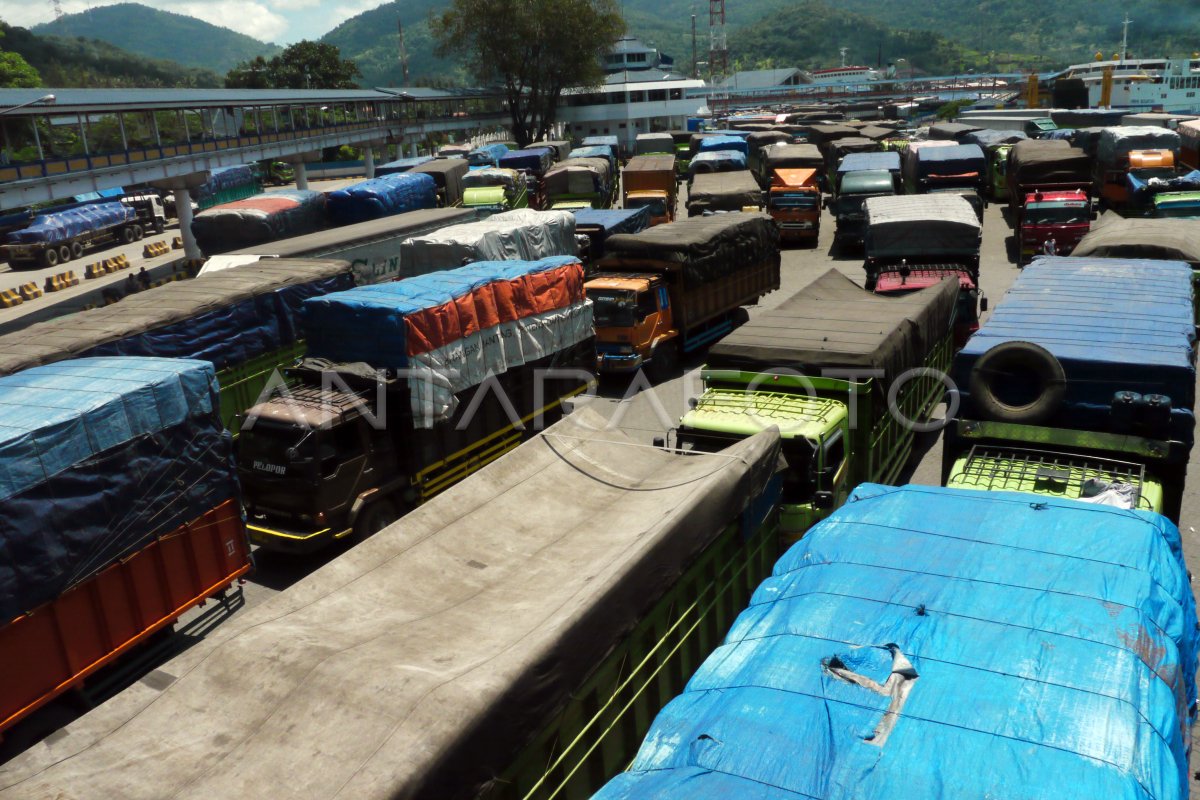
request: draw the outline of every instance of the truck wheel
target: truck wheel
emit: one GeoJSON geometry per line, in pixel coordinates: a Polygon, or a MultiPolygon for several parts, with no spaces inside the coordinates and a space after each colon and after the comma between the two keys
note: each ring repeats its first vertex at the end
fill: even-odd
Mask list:
{"type": "Polygon", "coordinates": [[[83,256],[84,250],[83,245],[79,242],[73,242],[71,245],[71,256],[73,260],[77,260],[83,256]]]}
{"type": "Polygon", "coordinates": [[[679,368],[679,357],[677,345],[673,341],[661,344],[654,350],[650,366],[650,377],[655,384],[665,382],[675,376],[679,368]]]}
{"type": "Polygon", "coordinates": [[[132,226],[133,236],[135,241],[140,240],[144,237],[145,232],[143,228],[140,224],[135,224],[132,226]]]}
{"type": "Polygon", "coordinates": [[[165,223],[161,220],[156,220],[153,227],[156,234],[160,235],[165,232],[165,223]]]}
{"type": "Polygon", "coordinates": [[[58,248],[59,262],[62,263],[66,263],[70,261],[72,256],[72,249],[70,245],[63,245],[58,248]]]}
{"type": "Polygon", "coordinates": [[[54,267],[58,265],[59,261],[59,256],[57,248],[53,247],[47,247],[43,252],[42,259],[46,267],[54,267]]]}
{"type": "Polygon", "coordinates": [[[1037,425],[1049,419],[1061,406],[1066,390],[1066,377],[1062,366],[1055,356],[1040,346],[1030,342],[1012,341],[992,347],[974,364],[969,381],[969,390],[973,401],[988,419],[1005,422],[1037,425]]]}
{"type": "Polygon", "coordinates": [[[389,525],[397,519],[397,514],[392,503],[386,500],[380,500],[368,506],[361,511],[355,522],[353,537],[355,543],[363,541],[389,525]]]}
{"type": "Polygon", "coordinates": [[[133,228],[130,225],[121,230],[121,238],[123,242],[127,244],[132,243],[135,239],[133,228]]]}

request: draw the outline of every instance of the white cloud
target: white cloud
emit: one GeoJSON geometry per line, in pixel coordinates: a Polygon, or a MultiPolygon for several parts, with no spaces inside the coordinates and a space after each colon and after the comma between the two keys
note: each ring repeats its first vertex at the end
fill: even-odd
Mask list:
{"type": "Polygon", "coordinates": [[[381,5],[380,0],[354,0],[348,3],[340,3],[334,6],[325,18],[325,22],[327,26],[326,31],[331,30],[346,20],[363,12],[381,5]]]}
{"type": "Polygon", "coordinates": [[[203,20],[213,24],[228,28],[264,41],[277,41],[285,37],[289,23],[287,18],[270,10],[266,5],[256,2],[241,2],[237,0],[204,0],[200,2],[164,3],[155,2],[156,6],[203,20]]]}

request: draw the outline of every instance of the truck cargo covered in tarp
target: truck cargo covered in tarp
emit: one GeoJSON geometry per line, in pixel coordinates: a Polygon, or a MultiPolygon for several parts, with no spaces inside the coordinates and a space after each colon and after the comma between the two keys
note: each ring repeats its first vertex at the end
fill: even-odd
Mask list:
{"type": "Polygon", "coordinates": [[[471,167],[498,167],[499,159],[510,151],[506,145],[498,143],[493,143],[480,146],[470,151],[466,158],[471,167]]]}
{"type": "Polygon", "coordinates": [[[500,167],[526,171],[538,175],[542,174],[554,161],[551,149],[541,147],[509,152],[500,158],[500,167]]]}
{"type": "Polygon", "coordinates": [[[236,495],[231,441],[218,416],[217,383],[212,365],[197,360],[88,358],[37,367],[0,378],[0,546],[5,554],[0,572],[0,617],[5,623],[60,595],[67,589],[236,495]]]}
{"type": "Polygon", "coordinates": [[[698,175],[722,172],[737,172],[746,171],[747,167],[746,156],[740,152],[727,150],[700,152],[689,161],[689,175],[693,178],[698,175]]]}
{"type": "Polygon", "coordinates": [[[763,207],[763,193],[750,171],[743,170],[696,175],[688,191],[688,208],[690,213],[697,214],[706,211],[740,211],[747,207],[763,207]]]}
{"type": "Polygon", "coordinates": [[[216,206],[200,212],[193,218],[192,231],[198,245],[207,256],[262,244],[275,240],[311,233],[325,226],[325,195],[319,191],[276,190],[233,202],[216,206]]]}
{"type": "MultiPolygon", "coordinates": [[[[774,220],[763,214],[731,213],[692,218],[650,228],[637,234],[613,235],[607,242],[608,255],[668,264],[668,269],[679,269],[687,283],[696,285],[718,280],[749,265],[760,264],[773,255],[778,256],[778,228],[774,220]]],[[[650,269],[655,265],[647,264],[645,269],[650,269]]]]}
{"type": "Polygon", "coordinates": [[[753,506],[775,473],[779,450],[778,434],[770,430],[726,449],[720,457],[696,458],[643,446],[583,408],[280,593],[225,620],[217,631],[161,667],[174,681],[140,683],[72,725],[53,745],[42,744],[5,765],[3,800],[51,795],[61,800],[280,796],[299,786],[307,799],[476,798],[496,793],[499,776],[552,720],[697,558],[733,524],[752,524],[753,506]]]}
{"type": "Polygon", "coordinates": [[[981,129],[980,127],[968,124],[949,122],[944,122],[931,125],[928,132],[929,139],[934,140],[958,140],[965,135],[981,129]]]}
{"type": "Polygon", "coordinates": [[[673,138],[669,133],[646,133],[638,135],[635,141],[635,155],[670,154],[674,155],[676,151],[673,138]]]}
{"type": "Polygon", "coordinates": [[[443,228],[428,234],[407,239],[400,246],[401,263],[405,275],[420,275],[437,270],[454,268],[470,262],[514,259],[535,260],[558,255],[574,256],[577,252],[575,238],[575,216],[567,211],[535,211],[527,209],[515,209],[475,222],[443,228]]]}
{"type": "Polygon", "coordinates": [[[35,366],[83,356],[138,356],[200,359],[213,363],[218,370],[237,365],[296,343],[301,337],[297,316],[302,300],[355,285],[350,265],[342,261],[308,261],[269,260],[228,269],[187,281],[174,282],[129,296],[119,303],[37,323],[0,337],[0,374],[10,374],[35,366]]]}
{"type": "Polygon", "coordinates": [[[453,394],[480,383],[490,374],[499,374],[569,348],[593,336],[591,303],[583,295],[583,268],[577,258],[562,256],[533,261],[489,261],[413,278],[325,295],[305,302],[302,313],[307,342],[307,356],[340,363],[365,362],[376,368],[415,371],[408,380],[414,421],[421,427],[430,427],[434,421],[448,419],[458,407],[453,394]]]}
{"type": "Polygon", "coordinates": [[[381,177],[385,175],[400,173],[409,171],[414,167],[434,160],[434,156],[418,156],[420,157],[403,158],[377,166],[376,171],[376,176],[381,177]]]}
{"type": "Polygon", "coordinates": [[[734,151],[740,153],[744,156],[748,154],[748,148],[746,139],[737,136],[725,135],[713,135],[700,140],[697,150],[699,154],[717,151],[734,151]]]}
{"type": "Polygon", "coordinates": [[[817,146],[812,144],[777,144],[766,147],[761,155],[763,173],[769,178],[769,172],[776,169],[791,168],[806,168],[823,169],[825,165],[824,158],[817,146]]]}
{"type": "Polygon", "coordinates": [[[826,143],[822,148],[830,160],[835,163],[850,153],[879,152],[883,146],[877,141],[864,137],[856,136],[838,139],[826,143]]]}
{"type": "Polygon", "coordinates": [[[1070,140],[1070,144],[1083,150],[1092,158],[1096,157],[1098,147],[1100,138],[1103,132],[1106,128],[1101,127],[1075,128],[1070,140]]]}
{"type": "Polygon", "coordinates": [[[1132,200],[1135,205],[1147,205],[1152,203],[1154,195],[1170,192],[1186,192],[1200,190],[1200,170],[1193,170],[1187,173],[1170,178],[1151,177],[1147,178],[1141,177],[1131,171],[1126,177],[1127,183],[1132,200]]]}
{"type": "Polygon", "coordinates": [[[332,222],[338,225],[353,224],[405,212],[436,207],[437,203],[436,186],[433,176],[413,171],[364,181],[329,193],[327,197],[327,209],[332,222]]]}
{"type": "MultiPolygon", "coordinates": [[[[545,148],[552,152],[552,162],[564,160],[568,157],[571,150],[571,142],[564,140],[547,140],[533,143],[529,145],[529,149],[545,148]]],[[[598,145],[610,146],[615,149],[617,145],[616,137],[602,137],[595,137],[603,141],[591,142],[585,139],[583,143],[589,146],[598,145]]]]}
{"type": "Polygon", "coordinates": [[[424,173],[430,175],[434,180],[440,193],[443,195],[444,205],[448,207],[461,204],[463,193],[462,178],[469,170],[469,164],[465,158],[441,158],[412,167],[410,172],[416,174],[424,173]]]}
{"type": "Polygon", "coordinates": [[[877,141],[881,141],[887,139],[897,136],[897,131],[892,128],[884,127],[877,125],[868,125],[859,129],[859,136],[877,141]]]}
{"type": "Polygon", "coordinates": [[[618,161],[615,149],[612,148],[607,145],[594,145],[576,148],[572,150],[566,160],[590,158],[603,158],[609,163],[610,173],[615,175],[618,167],[618,161]]]}
{"type": "Polygon", "coordinates": [[[1091,182],[1091,159],[1083,149],[1071,146],[1065,141],[1040,139],[1024,141],[1013,146],[1008,155],[1007,180],[1010,187],[1045,185],[1056,185],[1087,184],[1091,182]]]}
{"type": "Polygon", "coordinates": [[[1119,259],[1148,259],[1189,262],[1194,267],[1200,268],[1200,222],[1194,220],[1170,219],[1124,218],[1114,212],[1107,212],[1095,223],[1072,252],[1072,256],[1119,259]]]}
{"type": "Polygon", "coordinates": [[[200,202],[221,192],[240,187],[254,184],[257,179],[254,166],[249,164],[215,168],[211,170],[209,179],[199,187],[191,191],[192,197],[195,201],[200,202]]]}
{"type": "Polygon", "coordinates": [[[791,134],[784,131],[776,130],[766,130],[751,133],[746,140],[750,153],[754,153],[759,150],[768,146],[776,144],[787,144],[791,142],[792,138],[791,134]]]}
{"type": "Polygon", "coordinates": [[[1104,127],[1117,126],[1121,124],[1121,119],[1128,114],[1127,110],[1121,109],[1061,109],[1049,111],[1049,115],[1057,127],[1073,128],[1104,127]]]}
{"type": "Polygon", "coordinates": [[[982,226],[971,204],[960,195],[938,194],[872,197],[865,200],[866,226],[864,245],[868,257],[877,258],[908,257],[915,255],[953,255],[979,253],[982,226]]]}
{"type": "Polygon", "coordinates": [[[982,175],[986,171],[987,161],[982,149],[976,144],[960,144],[950,147],[922,148],[916,154],[917,163],[916,172],[918,178],[958,176],[974,173],[982,175]]]}
{"type": "Polygon", "coordinates": [[[637,233],[646,229],[650,220],[650,206],[645,206],[635,209],[600,209],[586,208],[574,210],[577,234],[588,236],[591,242],[591,257],[597,258],[604,253],[607,240],[612,235],[637,233]]]}
{"type": "Polygon", "coordinates": [[[578,158],[572,157],[551,167],[543,176],[543,190],[548,197],[563,195],[608,195],[611,190],[611,176],[609,162],[603,158],[578,158]]]}
{"type": "Polygon", "coordinates": [[[858,129],[847,125],[837,124],[814,124],[807,127],[806,135],[809,141],[815,145],[820,146],[828,142],[843,138],[859,137],[858,129]]]}
{"type": "Polygon", "coordinates": [[[118,201],[89,204],[62,211],[39,214],[28,226],[8,234],[8,241],[12,243],[34,244],[41,243],[57,243],[90,231],[96,231],[134,221],[136,214],[133,208],[118,201]]]}
{"type": "Polygon", "coordinates": [[[988,129],[981,129],[964,134],[957,140],[964,144],[975,144],[985,149],[1000,145],[1017,143],[1028,138],[1022,131],[1003,131],[988,129]]]}
{"type": "Polygon", "coordinates": [[[1177,528],[1163,516],[1024,494],[919,486],[895,487],[865,484],[852,491],[849,501],[787,552],[735,622],[723,645],[702,664],[684,691],[659,714],[632,765],[595,796],[596,800],[778,800],[906,797],[939,800],[974,798],[1187,800],[1189,707],[1195,702],[1196,614],[1177,528]]]}
{"type": "Polygon", "coordinates": [[[1180,136],[1174,131],[1156,127],[1121,127],[1104,129],[1098,140],[1096,157],[1099,163],[1106,165],[1116,165],[1126,159],[1131,151],[1146,150],[1171,150],[1178,159],[1181,145],[1180,136]]]}
{"type": "Polygon", "coordinates": [[[894,150],[884,152],[860,153],[851,153],[845,156],[837,168],[838,174],[850,172],[868,170],[884,170],[899,173],[901,166],[900,154],[894,150]]]}
{"type": "Polygon", "coordinates": [[[1081,430],[1107,430],[1113,396],[1120,391],[1164,395],[1171,400],[1171,438],[1190,445],[1193,439],[1196,373],[1195,366],[1196,337],[1191,267],[1185,262],[1096,258],[1092,257],[1040,257],[1024,269],[984,325],[955,357],[952,374],[963,399],[962,417],[978,420],[969,389],[974,365],[993,347],[1008,342],[1030,342],[1043,348],[1058,361],[1066,377],[1065,392],[1059,409],[1047,424],[1081,430]]]}
{"type": "Polygon", "coordinates": [[[620,145],[618,136],[613,135],[596,135],[585,137],[581,142],[581,146],[587,147],[594,146],[606,146],[612,148],[614,152],[618,149],[620,145]]]}
{"type": "Polygon", "coordinates": [[[823,369],[883,369],[882,384],[884,388],[907,370],[920,367],[937,344],[947,336],[958,295],[958,280],[947,279],[934,286],[901,295],[885,296],[869,292],[835,270],[831,270],[775,308],[761,313],[709,348],[707,368],[759,372],[794,370],[809,376],[820,376],[823,369]]]}

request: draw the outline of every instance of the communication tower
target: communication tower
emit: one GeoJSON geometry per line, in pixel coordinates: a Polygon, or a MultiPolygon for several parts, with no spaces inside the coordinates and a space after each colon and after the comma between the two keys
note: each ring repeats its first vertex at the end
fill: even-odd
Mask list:
{"type": "Polygon", "coordinates": [[[726,40],[725,15],[725,0],[709,0],[710,19],[709,17],[710,38],[709,69],[714,81],[724,77],[728,74],[728,52],[726,40]]]}

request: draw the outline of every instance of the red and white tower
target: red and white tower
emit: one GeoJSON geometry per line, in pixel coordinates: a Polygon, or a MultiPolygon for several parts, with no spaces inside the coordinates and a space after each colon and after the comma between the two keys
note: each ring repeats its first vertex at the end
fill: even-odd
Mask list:
{"type": "Polygon", "coordinates": [[[725,17],[725,0],[709,0],[709,18],[710,38],[709,69],[714,82],[728,74],[728,53],[726,40],[725,17]]]}

